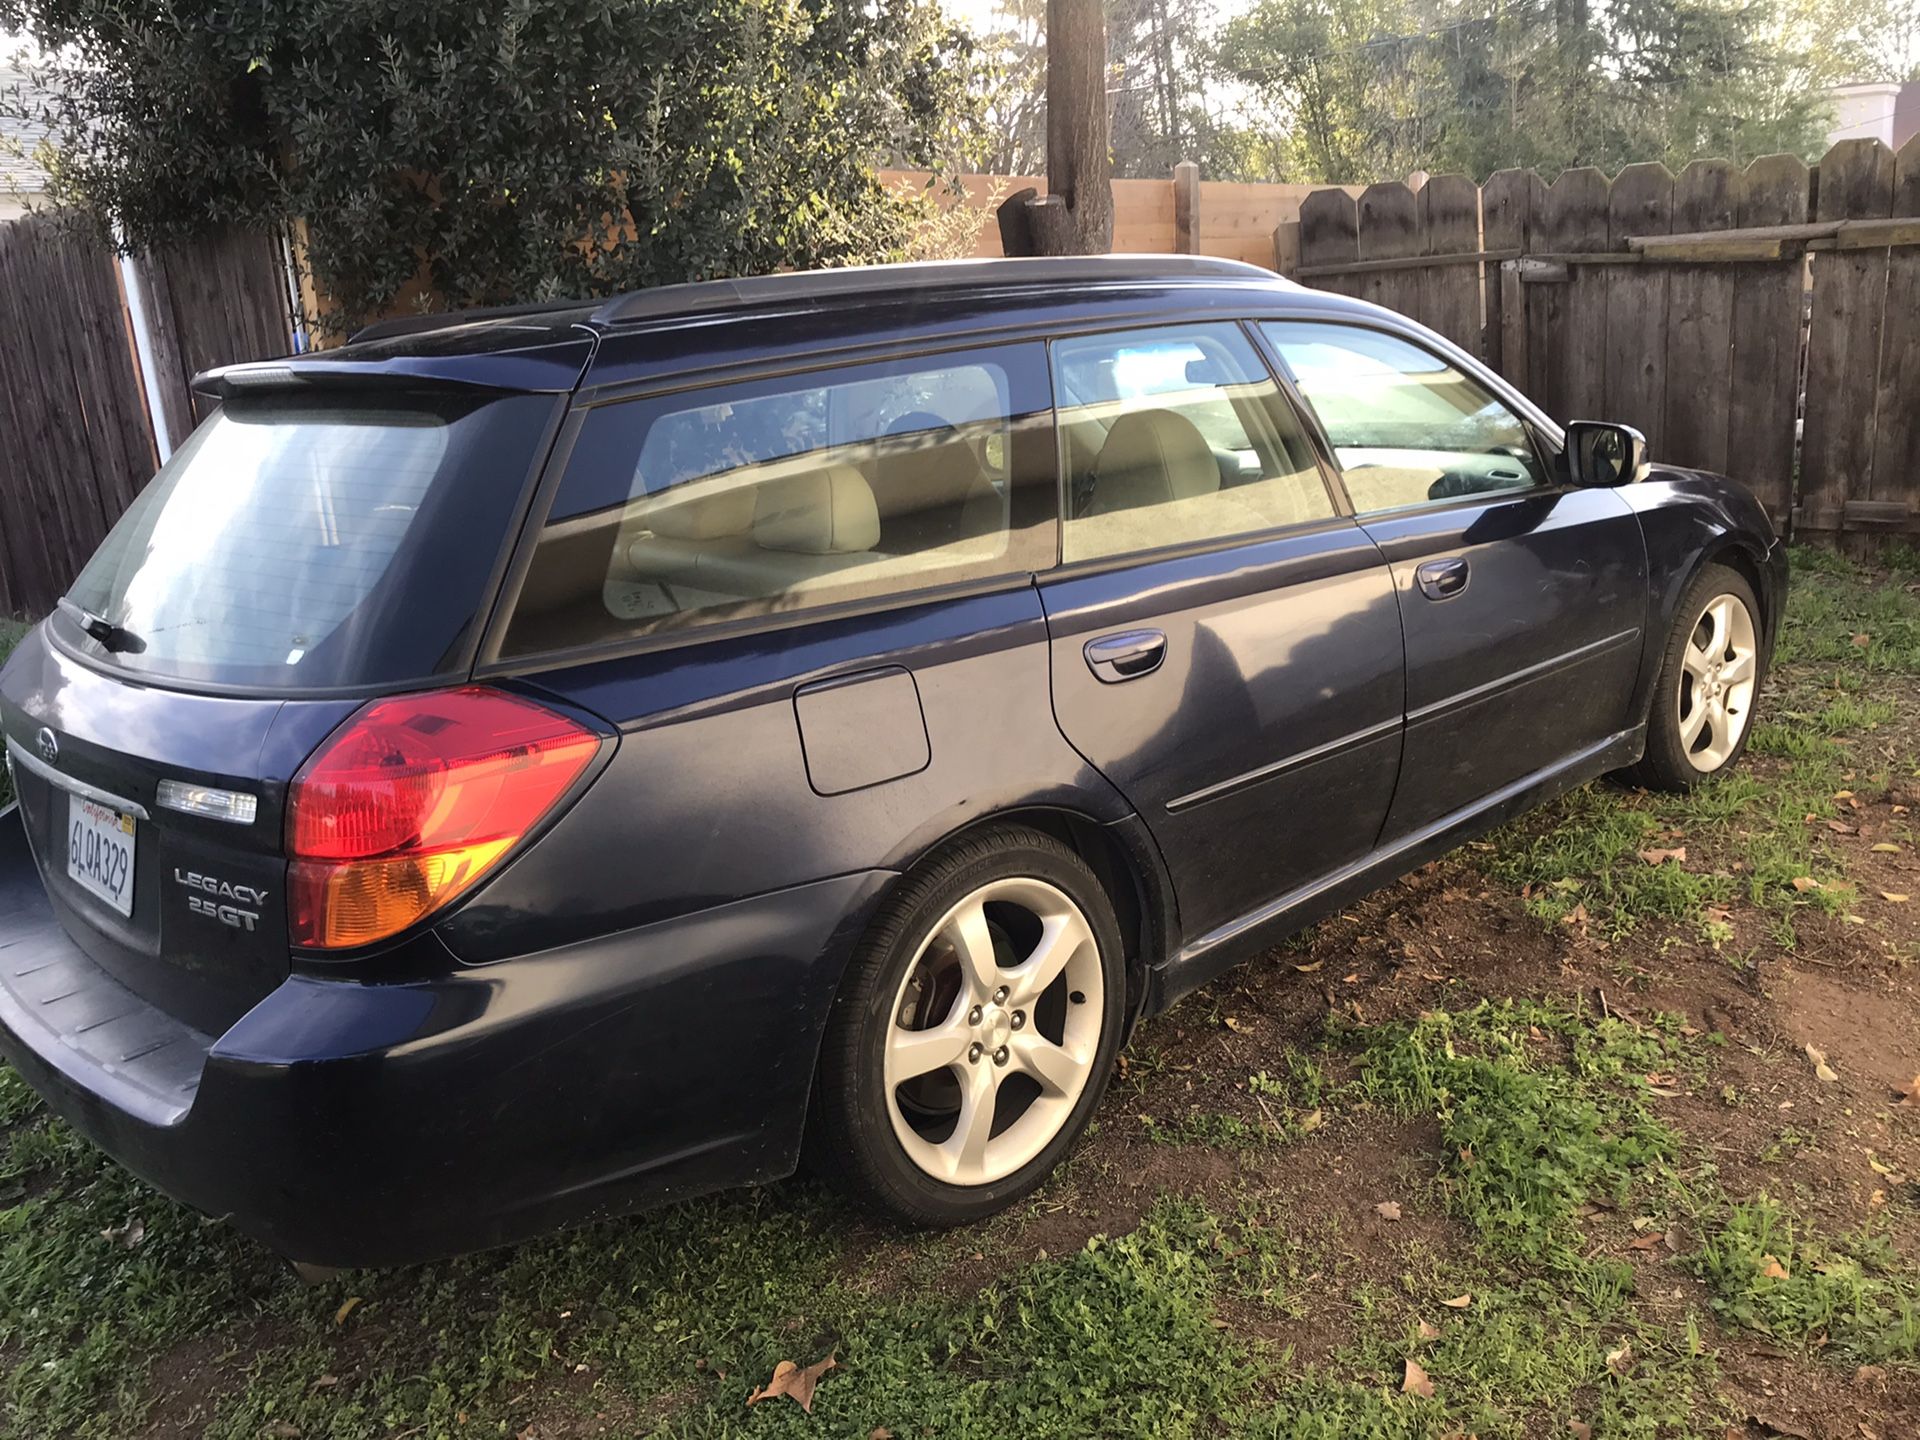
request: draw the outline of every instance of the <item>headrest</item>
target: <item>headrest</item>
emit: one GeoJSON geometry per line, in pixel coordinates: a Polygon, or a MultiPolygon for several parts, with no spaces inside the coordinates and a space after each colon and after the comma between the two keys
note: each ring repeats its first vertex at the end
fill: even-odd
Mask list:
{"type": "Polygon", "coordinates": [[[871,462],[873,492],[879,514],[884,518],[958,505],[993,491],[971,446],[951,427],[922,431],[916,443],[900,438],[871,462]]]}
{"type": "Polygon", "coordinates": [[[859,471],[848,465],[834,465],[761,484],[752,526],[753,539],[762,549],[819,555],[863,552],[873,549],[879,541],[880,525],[873,491],[859,471]]]}
{"type": "Polygon", "coordinates": [[[699,496],[681,496],[671,490],[657,497],[639,519],[655,536],[690,541],[707,541],[743,534],[752,526],[755,516],[755,490],[747,485],[699,496]]]}
{"type": "Polygon", "coordinates": [[[1096,462],[1093,508],[1106,513],[1214,494],[1220,488],[1220,470],[1210,446],[1193,423],[1177,412],[1161,408],[1123,413],[1108,434],[1096,462]]]}

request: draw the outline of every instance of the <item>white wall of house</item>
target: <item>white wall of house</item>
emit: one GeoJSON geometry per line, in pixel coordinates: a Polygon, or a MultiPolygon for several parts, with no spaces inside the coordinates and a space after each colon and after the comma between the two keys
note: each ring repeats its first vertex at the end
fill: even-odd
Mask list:
{"type": "Polygon", "coordinates": [[[1904,115],[1903,86],[1896,83],[1871,82],[1837,87],[1832,93],[1834,108],[1834,124],[1829,134],[1829,144],[1852,139],[1878,139],[1892,148],[1897,148],[1906,137],[1896,132],[1896,117],[1904,115]]]}

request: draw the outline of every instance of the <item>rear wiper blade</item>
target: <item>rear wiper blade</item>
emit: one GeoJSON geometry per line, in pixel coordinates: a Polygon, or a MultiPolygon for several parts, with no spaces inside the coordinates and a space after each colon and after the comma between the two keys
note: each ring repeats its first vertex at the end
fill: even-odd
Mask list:
{"type": "Polygon", "coordinates": [[[79,605],[66,597],[60,597],[56,603],[58,609],[69,616],[82,630],[109,652],[139,654],[146,650],[146,642],[136,634],[79,605]]]}

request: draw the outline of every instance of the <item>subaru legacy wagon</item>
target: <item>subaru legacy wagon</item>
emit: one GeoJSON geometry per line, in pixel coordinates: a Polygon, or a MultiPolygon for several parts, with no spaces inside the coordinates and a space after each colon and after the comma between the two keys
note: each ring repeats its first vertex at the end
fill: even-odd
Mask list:
{"type": "Polygon", "coordinates": [[[1399,315],[1226,261],[1116,257],[889,267],[662,288],[612,300],[386,322],[333,352],[215,370],[196,382],[215,405],[0,674],[0,719],[19,810],[0,819],[0,1048],[57,1113],[156,1186],[300,1261],[327,1266],[404,1263],[811,1167],[887,1213],[929,1226],[982,1218],[1034,1190],[1087,1126],[1130,1027],[1292,931],[1524,810],[1609,771],[1681,788],[1734,764],[1745,745],[1781,610],[1787,562],[1764,512],[1737,483],[1651,463],[1636,432],[1599,422],[1561,426],[1466,353],[1399,315]]]}

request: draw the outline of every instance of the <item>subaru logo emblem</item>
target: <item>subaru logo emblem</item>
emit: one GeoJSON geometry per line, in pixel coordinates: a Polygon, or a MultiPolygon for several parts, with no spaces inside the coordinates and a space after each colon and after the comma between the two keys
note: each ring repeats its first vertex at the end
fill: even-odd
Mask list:
{"type": "Polygon", "coordinates": [[[36,736],[35,747],[40,758],[50,765],[57,762],[59,751],[57,738],[50,728],[42,727],[36,736]]]}

